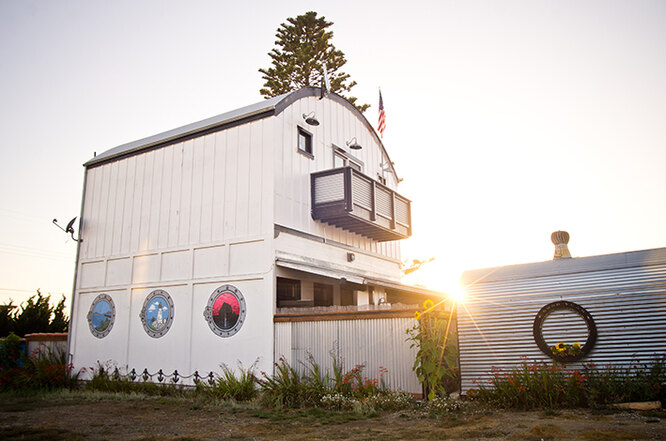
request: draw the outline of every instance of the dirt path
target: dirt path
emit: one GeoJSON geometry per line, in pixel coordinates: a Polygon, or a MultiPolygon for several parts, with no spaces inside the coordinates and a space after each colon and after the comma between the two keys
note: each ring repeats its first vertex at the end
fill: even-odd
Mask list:
{"type": "Polygon", "coordinates": [[[282,411],[227,405],[210,405],[183,399],[150,398],[95,395],[91,397],[74,396],[18,397],[0,397],[0,440],[109,440],[164,441],[249,440],[430,440],[434,439],[479,440],[561,440],[606,441],[639,439],[666,440],[666,412],[639,413],[629,412],[597,413],[585,411],[539,412],[471,411],[432,419],[414,412],[401,412],[367,416],[316,409],[282,411]]]}

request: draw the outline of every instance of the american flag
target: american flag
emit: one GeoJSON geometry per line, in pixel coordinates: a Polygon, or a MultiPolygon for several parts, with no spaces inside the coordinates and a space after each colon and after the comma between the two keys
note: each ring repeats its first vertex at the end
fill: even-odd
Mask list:
{"type": "Polygon", "coordinates": [[[385,115],[382,96],[381,93],[381,89],[379,92],[379,110],[378,127],[377,129],[383,139],[383,133],[385,129],[386,125],[385,120],[385,115]]]}

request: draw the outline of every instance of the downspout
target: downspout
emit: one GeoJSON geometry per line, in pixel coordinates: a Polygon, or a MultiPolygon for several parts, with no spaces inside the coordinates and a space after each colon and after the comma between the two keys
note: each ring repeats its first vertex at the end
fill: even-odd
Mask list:
{"type": "Polygon", "coordinates": [[[76,257],[72,293],[70,312],[70,317],[68,329],[67,346],[67,357],[68,363],[73,363],[73,355],[71,351],[73,328],[74,311],[76,296],[76,285],[79,265],[80,249],[82,241],[81,235],[81,231],[84,220],[83,217],[86,186],[88,168],[85,166],[84,176],[79,223],[78,237],[76,257]]]}

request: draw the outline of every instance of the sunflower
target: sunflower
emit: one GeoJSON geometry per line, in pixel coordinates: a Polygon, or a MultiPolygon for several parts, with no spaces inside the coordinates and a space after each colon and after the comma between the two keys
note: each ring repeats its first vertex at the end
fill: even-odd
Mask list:
{"type": "Polygon", "coordinates": [[[427,310],[430,309],[434,307],[434,304],[432,300],[428,299],[423,303],[423,307],[427,310]]]}

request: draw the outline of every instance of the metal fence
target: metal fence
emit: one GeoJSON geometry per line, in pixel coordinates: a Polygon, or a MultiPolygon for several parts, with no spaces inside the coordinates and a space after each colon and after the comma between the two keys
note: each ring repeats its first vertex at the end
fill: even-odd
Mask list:
{"type": "Polygon", "coordinates": [[[334,357],[341,360],[347,370],[357,365],[364,365],[363,376],[379,379],[382,374],[386,384],[391,390],[408,392],[417,394],[421,393],[421,386],[413,370],[416,351],[406,340],[406,329],[414,326],[413,309],[407,313],[397,317],[395,311],[387,311],[386,316],[379,315],[375,318],[367,319],[352,319],[295,321],[286,317],[281,321],[276,317],[275,330],[275,359],[282,359],[297,369],[304,369],[310,358],[325,370],[332,374],[334,357]]]}

